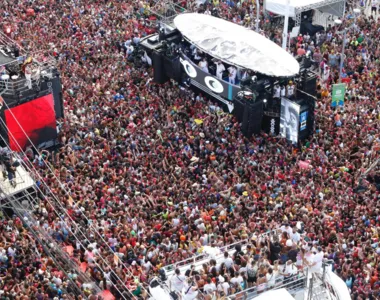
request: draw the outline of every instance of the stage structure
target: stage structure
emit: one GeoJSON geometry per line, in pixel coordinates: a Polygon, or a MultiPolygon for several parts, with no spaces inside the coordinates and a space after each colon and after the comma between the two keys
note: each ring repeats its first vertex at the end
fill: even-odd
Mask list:
{"type": "Polygon", "coordinates": [[[300,118],[308,117],[305,128],[305,119],[297,126],[303,130],[302,134],[295,135],[301,140],[313,133],[314,100],[312,97],[305,102],[305,95],[316,95],[316,76],[307,71],[311,64],[307,58],[298,61],[283,49],[260,34],[233,23],[212,16],[201,14],[188,13],[178,15],[170,26],[165,23],[158,33],[142,38],[136,53],[136,57],[141,57],[142,61],[152,66],[154,70],[154,82],[162,84],[171,79],[185,86],[189,86],[210,96],[221,103],[223,108],[233,114],[242,124],[242,132],[248,137],[263,130],[273,135],[278,135],[280,131],[280,122],[281,104],[280,97],[275,95],[275,90],[279,87],[287,88],[290,82],[296,83],[299,90],[306,92],[292,94],[292,101],[301,101],[300,105],[306,104],[307,113],[300,112],[300,118]]]}
{"type": "Polygon", "coordinates": [[[174,24],[173,22],[175,17],[178,15],[187,11],[186,8],[185,8],[170,0],[159,0],[157,1],[156,1],[155,5],[150,8],[147,9],[151,15],[155,16],[157,23],[157,25],[161,25],[161,28],[169,27],[174,28],[174,24]]]}
{"type": "Polygon", "coordinates": [[[2,120],[0,128],[0,134],[10,144],[13,150],[21,150],[12,145],[19,144],[24,148],[30,145],[21,128],[27,132],[28,136],[38,148],[47,148],[57,144],[57,134],[56,119],[64,117],[63,109],[62,88],[59,73],[56,66],[56,59],[48,52],[36,52],[32,53],[28,52],[19,45],[0,32],[0,119],[2,120]],[[9,131],[11,131],[16,140],[10,139],[9,131]],[[18,140],[22,135],[22,139],[18,140]]]}
{"type": "Polygon", "coordinates": [[[277,45],[262,35],[244,27],[222,19],[203,14],[198,14],[193,13],[179,15],[173,20],[176,27],[181,33],[184,38],[199,49],[213,57],[226,63],[237,67],[251,70],[267,76],[276,77],[293,77],[298,74],[300,67],[296,59],[277,45]]]}
{"type": "Polygon", "coordinates": [[[304,12],[316,9],[322,12],[331,14],[337,16],[341,19],[344,15],[345,7],[346,0],[266,0],[266,4],[265,9],[269,11],[278,15],[286,16],[286,12],[288,11],[288,16],[295,19],[295,26],[300,26],[302,21],[301,18],[301,14],[304,12]]]}
{"type": "MultiPolygon", "coordinates": [[[[43,226],[38,217],[35,216],[35,210],[40,207],[41,191],[38,187],[34,179],[34,174],[30,173],[27,165],[25,165],[24,160],[15,152],[7,151],[3,148],[0,155],[3,157],[6,156],[12,160],[15,171],[14,184],[11,184],[8,178],[4,178],[2,172],[0,172],[0,209],[5,214],[11,216],[15,214],[34,237],[43,250],[54,262],[59,269],[70,281],[69,285],[72,291],[78,296],[85,296],[74,280],[68,274],[73,272],[77,275],[80,282],[90,284],[96,291],[100,291],[86,274],[80,270],[79,266],[75,264],[68,254],[56,240],[43,226]]],[[[35,247],[35,253],[39,256],[39,250],[35,247]]]]}

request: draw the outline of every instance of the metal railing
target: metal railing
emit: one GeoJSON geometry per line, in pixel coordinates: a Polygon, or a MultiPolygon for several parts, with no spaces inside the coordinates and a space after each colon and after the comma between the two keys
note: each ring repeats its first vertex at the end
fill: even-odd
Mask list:
{"type": "Polygon", "coordinates": [[[0,32],[0,45],[3,45],[9,47],[9,48],[13,46],[13,45],[17,45],[20,51],[20,54],[23,55],[25,54],[25,49],[19,44],[6,35],[4,33],[0,32]]]}
{"type": "Polygon", "coordinates": [[[19,73],[18,78],[14,79],[0,80],[0,91],[3,91],[3,95],[20,95],[25,93],[34,88],[40,87],[41,80],[45,78],[49,79],[54,77],[56,73],[55,60],[49,58],[43,62],[33,62],[31,67],[38,72],[33,73],[31,77],[30,84],[24,75],[24,74],[19,73]]]}
{"type": "Polygon", "coordinates": [[[168,25],[173,23],[174,18],[179,14],[186,12],[186,8],[183,7],[169,0],[158,0],[153,7],[147,9],[148,13],[156,17],[158,21],[168,25]]]}
{"type": "Polygon", "coordinates": [[[305,274],[301,272],[296,275],[286,278],[282,276],[278,277],[275,282],[273,286],[268,286],[268,282],[261,285],[246,289],[242,291],[232,294],[226,298],[231,300],[236,299],[252,299],[267,291],[285,288],[290,294],[295,294],[305,288],[308,276],[307,275],[308,272],[306,268],[305,274]]]}
{"type": "Polygon", "coordinates": [[[4,174],[6,176],[6,172],[0,174],[2,178],[0,181],[0,199],[10,198],[10,196],[27,189],[33,187],[35,183],[33,179],[30,175],[25,169],[23,165],[23,161],[21,159],[17,154],[13,152],[14,153],[7,154],[12,156],[14,162],[18,162],[19,164],[15,169],[13,183],[6,177],[4,178],[4,174]]]}
{"type": "MultiPolygon", "coordinates": [[[[206,253],[201,253],[186,259],[180,261],[173,264],[167,265],[163,267],[166,273],[171,272],[172,272],[178,267],[194,264],[197,262],[210,258],[210,255],[206,253]]],[[[221,255],[226,251],[228,252],[234,250],[237,245],[244,246],[246,246],[250,241],[252,237],[253,236],[250,237],[236,242],[231,244],[220,247],[221,255]]],[[[267,237],[268,236],[275,234],[278,230],[279,229],[275,229],[264,233],[262,233],[257,237],[258,239],[267,237]]]]}

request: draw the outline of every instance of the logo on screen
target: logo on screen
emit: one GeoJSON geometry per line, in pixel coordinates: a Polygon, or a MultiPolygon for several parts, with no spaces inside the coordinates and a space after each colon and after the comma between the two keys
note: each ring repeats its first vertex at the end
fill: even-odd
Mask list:
{"type": "Polygon", "coordinates": [[[271,119],[270,126],[270,132],[271,134],[275,134],[275,119],[271,119]]]}
{"type": "Polygon", "coordinates": [[[183,58],[180,58],[180,62],[181,62],[183,66],[185,71],[189,77],[194,78],[197,76],[197,72],[195,68],[187,61],[182,59],[183,58]]]}
{"type": "Polygon", "coordinates": [[[205,80],[205,83],[209,89],[216,93],[222,93],[224,89],[223,85],[217,80],[214,78],[210,76],[206,76],[204,80],[205,80]]]}

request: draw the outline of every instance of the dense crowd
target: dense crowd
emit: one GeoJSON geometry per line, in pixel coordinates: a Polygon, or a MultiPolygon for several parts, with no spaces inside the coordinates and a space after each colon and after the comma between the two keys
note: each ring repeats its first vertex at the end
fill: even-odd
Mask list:
{"type": "MultiPolygon", "coordinates": [[[[364,177],[360,177],[378,157],[376,145],[380,142],[378,128],[379,117],[378,96],[380,87],[378,38],[380,26],[373,16],[359,15],[357,27],[347,32],[348,43],[342,78],[348,84],[344,108],[331,109],[331,84],[338,82],[338,69],[343,36],[340,30],[354,21],[346,18],[340,28],[333,27],[315,37],[301,36],[288,49],[296,54],[310,52],[321,74],[318,86],[315,134],[296,148],[281,138],[263,134],[248,139],[243,136],[236,121],[204,96],[179,87],[173,82],[158,86],[152,82],[152,70],[147,67],[137,68],[128,62],[128,52],[124,43],[137,44],[140,37],[151,31],[148,8],[155,4],[144,1],[91,0],[77,1],[5,1],[0,4],[0,23],[12,26],[11,37],[26,48],[52,52],[57,60],[64,90],[65,116],[60,136],[63,148],[32,162],[68,211],[71,220],[63,224],[46,198],[42,200],[35,214],[63,246],[73,246],[72,259],[104,289],[108,289],[120,299],[124,283],[137,297],[146,298],[145,288],[148,281],[161,267],[194,256],[205,246],[219,247],[254,236],[288,223],[293,226],[300,220],[307,229],[307,238],[330,259],[334,260],[334,269],[346,282],[355,300],[380,297],[380,282],[378,278],[379,230],[379,180],[376,167],[364,177]],[[74,221],[90,235],[79,244],[74,234],[74,221]],[[26,13],[28,8],[33,8],[36,14],[29,18],[26,13]],[[309,163],[308,169],[300,168],[300,161],[309,163]],[[53,163],[54,176],[47,167],[48,163],[53,163]],[[70,195],[63,193],[61,182],[70,195]]],[[[0,299],[71,299],[70,284],[17,217],[10,219],[2,215],[0,250],[0,299]]],[[[254,28],[255,5],[247,1],[216,1],[211,2],[202,12],[218,8],[220,16],[254,28]]],[[[209,284],[217,278],[221,282],[231,282],[227,271],[209,269],[202,281],[209,284]]],[[[265,23],[260,27],[268,29],[262,33],[277,43],[281,42],[281,31],[265,23]]],[[[247,265],[257,259],[262,247],[252,238],[251,251],[244,260],[247,265]]],[[[276,264],[269,246],[266,253],[269,264],[276,264]]],[[[92,291],[82,286],[86,295],[96,299],[92,291]]],[[[268,278],[269,267],[259,273],[268,278]]],[[[246,286],[263,283],[252,279],[246,286]]],[[[236,272],[239,283],[242,271],[237,268],[236,272]]]]}
{"type": "Polygon", "coordinates": [[[202,264],[192,265],[182,275],[180,267],[176,269],[170,280],[170,287],[177,292],[185,291],[185,299],[193,299],[200,294],[203,299],[224,299],[229,296],[233,299],[249,299],[273,288],[279,286],[286,287],[291,293],[295,293],[304,287],[304,279],[308,272],[315,273],[323,273],[324,252],[320,246],[308,237],[304,231],[302,223],[298,222],[292,229],[287,223],[275,230],[269,231],[263,234],[252,234],[252,240],[243,246],[239,243],[231,246],[236,246],[232,250],[227,248],[223,255],[216,253],[209,253],[211,259],[202,260],[202,264]]]}

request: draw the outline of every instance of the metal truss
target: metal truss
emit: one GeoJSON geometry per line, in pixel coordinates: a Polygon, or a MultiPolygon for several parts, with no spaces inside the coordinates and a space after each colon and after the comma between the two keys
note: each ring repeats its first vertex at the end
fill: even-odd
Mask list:
{"type": "Polygon", "coordinates": [[[325,1],[300,7],[295,7],[295,16],[296,26],[300,26],[301,22],[301,13],[307,11],[331,5],[338,3],[339,3],[339,7],[336,15],[339,17],[343,17],[344,16],[346,0],[325,0],[325,1]]]}
{"type": "Polygon", "coordinates": [[[173,21],[174,19],[178,14],[186,12],[186,8],[183,7],[177,4],[170,0],[158,0],[153,7],[149,8],[148,9],[149,13],[157,17],[157,21],[163,23],[167,25],[173,25],[173,21]]]}

